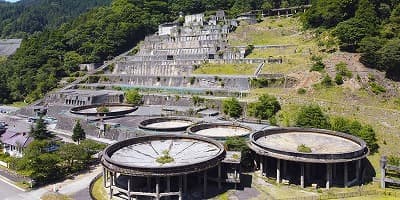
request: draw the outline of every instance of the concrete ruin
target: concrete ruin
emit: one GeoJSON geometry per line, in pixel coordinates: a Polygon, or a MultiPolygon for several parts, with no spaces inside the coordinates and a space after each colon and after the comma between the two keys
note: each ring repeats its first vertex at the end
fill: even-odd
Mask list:
{"type": "Polygon", "coordinates": [[[58,103],[71,106],[84,106],[96,104],[113,103],[123,103],[124,97],[124,93],[120,91],[108,90],[65,90],[53,93],[46,97],[46,102],[58,103]]]}
{"type": "Polygon", "coordinates": [[[324,186],[328,189],[333,186],[346,187],[354,185],[361,184],[366,166],[366,156],[370,153],[365,143],[362,139],[343,133],[318,129],[290,128],[274,128],[261,131],[251,134],[249,146],[258,156],[257,161],[260,171],[265,176],[275,178],[278,184],[295,184],[299,185],[303,188],[309,185],[324,186]],[[307,147],[309,150],[302,150],[307,147]]]}
{"type": "Polygon", "coordinates": [[[110,200],[113,196],[117,196],[129,199],[144,197],[150,197],[158,200],[164,197],[176,197],[180,200],[189,195],[191,188],[202,184],[203,192],[203,197],[206,197],[209,181],[217,182],[218,188],[221,189],[221,184],[230,178],[223,175],[222,171],[224,159],[228,162],[227,164],[236,162],[236,160],[232,160],[231,156],[226,158],[226,152],[223,145],[213,140],[201,137],[177,135],[155,135],[151,136],[139,137],[130,139],[113,144],[105,149],[101,158],[101,163],[103,166],[104,187],[109,188],[110,200]],[[194,180],[198,180],[200,184],[195,184],[194,180]]]}

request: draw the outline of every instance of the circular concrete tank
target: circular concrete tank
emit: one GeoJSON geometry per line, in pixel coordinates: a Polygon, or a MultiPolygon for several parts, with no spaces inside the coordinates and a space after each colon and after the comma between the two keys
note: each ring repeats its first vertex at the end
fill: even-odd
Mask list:
{"type": "Polygon", "coordinates": [[[96,104],[92,105],[75,107],[70,110],[71,113],[79,115],[94,116],[118,116],[128,114],[133,112],[137,110],[137,106],[136,106],[129,104],[96,104]],[[99,112],[96,110],[100,107],[105,107],[110,111],[108,112],[99,112]]]}
{"type": "Polygon", "coordinates": [[[190,126],[194,123],[192,120],[184,118],[174,117],[166,117],[162,118],[152,118],[144,120],[139,123],[139,128],[147,130],[162,132],[184,131],[190,126]]]}
{"type": "Polygon", "coordinates": [[[225,156],[225,151],[223,145],[213,140],[206,138],[193,136],[171,135],[152,135],[150,136],[138,137],[116,143],[106,148],[103,152],[101,160],[103,166],[112,171],[127,175],[144,176],[168,176],[193,173],[194,172],[202,171],[215,166],[223,160],[225,156]],[[165,163],[159,163],[158,158],[167,152],[173,161],[165,163]]]}
{"type": "Polygon", "coordinates": [[[359,159],[365,157],[368,153],[368,149],[364,141],[356,137],[346,134],[327,130],[317,129],[289,128],[277,128],[275,129],[269,129],[253,133],[250,137],[251,141],[250,146],[253,150],[270,155],[269,156],[290,160],[309,162],[329,162],[333,163],[359,159]],[[299,152],[297,149],[300,145],[304,145],[312,150],[310,153],[299,152]]]}
{"type": "Polygon", "coordinates": [[[246,126],[229,123],[204,123],[206,124],[202,124],[194,125],[188,128],[187,131],[189,134],[207,137],[219,140],[224,140],[228,137],[245,137],[249,135],[252,131],[252,129],[251,128],[246,126]]]}

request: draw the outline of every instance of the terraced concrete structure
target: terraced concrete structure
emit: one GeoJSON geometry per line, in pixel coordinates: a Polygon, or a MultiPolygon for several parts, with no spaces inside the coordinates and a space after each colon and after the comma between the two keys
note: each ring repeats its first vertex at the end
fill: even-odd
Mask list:
{"type": "MultiPolygon", "coordinates": [[[[188,176],[197,175],[203,177],[203,192],[206,193],[207,189],[207,171],[212,168],[217,167],[221,176],[221,163],[226,154],[223,145],[213,140],[201,137],[176,135],[154,135],[135,138],[130,139],[116,143],[106,148],[103,152],[101,162],[104,168],[103,174],[104,178],[104,187],[108,187],[110,191],[110,199],[113,195],[126,197],[129,199],[143,197],[152,197],[158,200],[162,197],[177,197],[181,200],[187,191],[188,176]],[[176,183],[171,185],[171,182],[176,183]]],[[[216,179],[221,181],[220,177],[216,179]]]]}
{"type": "Polygon", "coordinates": [[[187,132],[192,135],[196,135],[211,138],[218,140],[224,140],[228,137],[246,137],[252,132],[252,128],[245,126],[236,124],[228,123],[203,123],[205,124],[200,124],[194,125],[188,128],[187,132]]]}
{"type": "Polygon", "coordinates": [[[178,117],[162,117],[158,118],[152,118],[144,120],[139,123],[139,128],[146,130],[162,132],[183,131],[184,131],[190,126],[194,123],[192,120],[186,118],[178,117]]]}
{"type": "Polygon", "coordinates": [[[298,184],[302,187],[311,184],[325,185],[328,189],[333,185],[342,186],[346,187],[360,183],[364,168],[362,162],[369,152],[365,142],[359,138],[343,133],[318,129],[290,128],[275,128],[256,132],[251,134],[249,146],[258,156],[258,164],[262,174],[269,177],[276,177],[277,183],[286,182],[298,184]]]}
{"type": "MultiPolygon", "coordinates": [[[[159,25],[159,31],[153,35],[147,36],[141,45],[139,50],[135,54],[122,57],[112,68],[110,73],[94,76],[104,76],[95,84],[108,85],[116,85],[126,87],[138,87],[144,89],[153,89],[176,88],[183,90],[197,89],[205,92],[206,90],[215,89],[234,92],[247,91],[250,87],[248,79],[254,76],[227,76],[219,75],[217,79],[213,76],[201,75],[192,74],[195,68],[206,62],[222,64],[239,63],[251,63],[257,66],[261,65],[266,61],[263,59],[245,59],[246,47],[233,47],[228,44],[227,35],[238,25],[236,20],[225,18],[225,13],[222,11],[218,11],[215,16],[209,16],[205,17],[204,14],[197,14],[185,16],[185,21],[182,25],[177,22],[172,22],[159,25]]],[[[87,86],[87,83],[82,84],[87,86]]]]}

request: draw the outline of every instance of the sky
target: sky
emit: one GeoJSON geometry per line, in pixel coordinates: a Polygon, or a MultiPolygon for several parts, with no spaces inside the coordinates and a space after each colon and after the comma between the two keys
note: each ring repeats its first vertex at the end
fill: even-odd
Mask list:
{"type": "Polygon", "coordinates": [[[16,2],[21,0],[6,0],[4,1],[11,2],[16,2]]]}

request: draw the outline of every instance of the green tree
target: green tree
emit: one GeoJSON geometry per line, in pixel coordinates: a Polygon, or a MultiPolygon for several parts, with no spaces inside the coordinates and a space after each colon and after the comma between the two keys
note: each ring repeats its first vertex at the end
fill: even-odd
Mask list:
{"type": "Polygon", "coordinates": [[[260,119],[266,120],[270,118],[276,114],[281,108],[281,107],[276,97],[266,94],[264,94],[259,97],[257,102],[256,102],[249,104],[249,108],[248,111],[250,115],[256,117],[260,119]]]}
{"type": "Polygon", "coordinates": [[[330,127],[329,121],[329,117],[324,113],[318,105],[308,105],[301,107],[301,108],[296,117],[295,122],[296,126],[310,128],[314,128],[329,129],[330,127]]]}
{"type": "Polygon", "coordinates": [[[78,144],[83,140],[87,139],[86,138],[86,134],[83,128],[81,127],[80,120],[77,120],[75,125],[73,129],[72,139],[74,142],[78,142],[78,144]]]}
{"type": "Polygon", "coordinates": [[[35,140],[31,143],[30,143],[24,151],[24,155],[21,159],[17,160],[16,167],[17,170],[25,172],[25,174],[29,176],[38,182],[43,184],[56,179],[64,175],[60,171],[59,166],[60,158],[54,153],[48,152],[48,148],[55,144],[47,140],[35,140]]]}
{"type": "Polygon", "coordinates": [[[400,81],[400,39],[393,39],[395,40],[391,40],[388,42],[377,52],[380,57],[379,60],[378,64],[380,67],[378,68],[384,69],[387,71],[386,76],[394,80],[399,81],[400,81]]]}
{"type": "Polygon", "coordinates": [[[60,149],[57,152],[57,153],[62,161],[62,163],[68,173],[78,171],[86,167],[90,157],[83,147],[81,145],[77,145],[72,143],[66,143],[62,145],[61,145],[60,149]]]}
{"type": "Polygon", "coordinates": [[[38,140],[42,140],[50,138],[52,136],[49,131],[48,131],[45,123],[42,117],[38,118],[40,119],[37,119],[35,127],[32,126],[31,129],[30,134],[34,139],[38,140]]]}
{"type": "Polygon", "coordinates": [[[137,105],[141,104],[142,98],[142,94],[141,96],[138,89],[132,89],[125,92],[125,98],[126,102],[130,104],[137,105]]]}
{"type": "Polygon", "coordinates": [[[242,107],[239,102],[236,98],[229,98],[222,101],[222,105],[223,113],[229,116],[230,117],[235,118],[239,118],[242,114],[242,107]]]}

